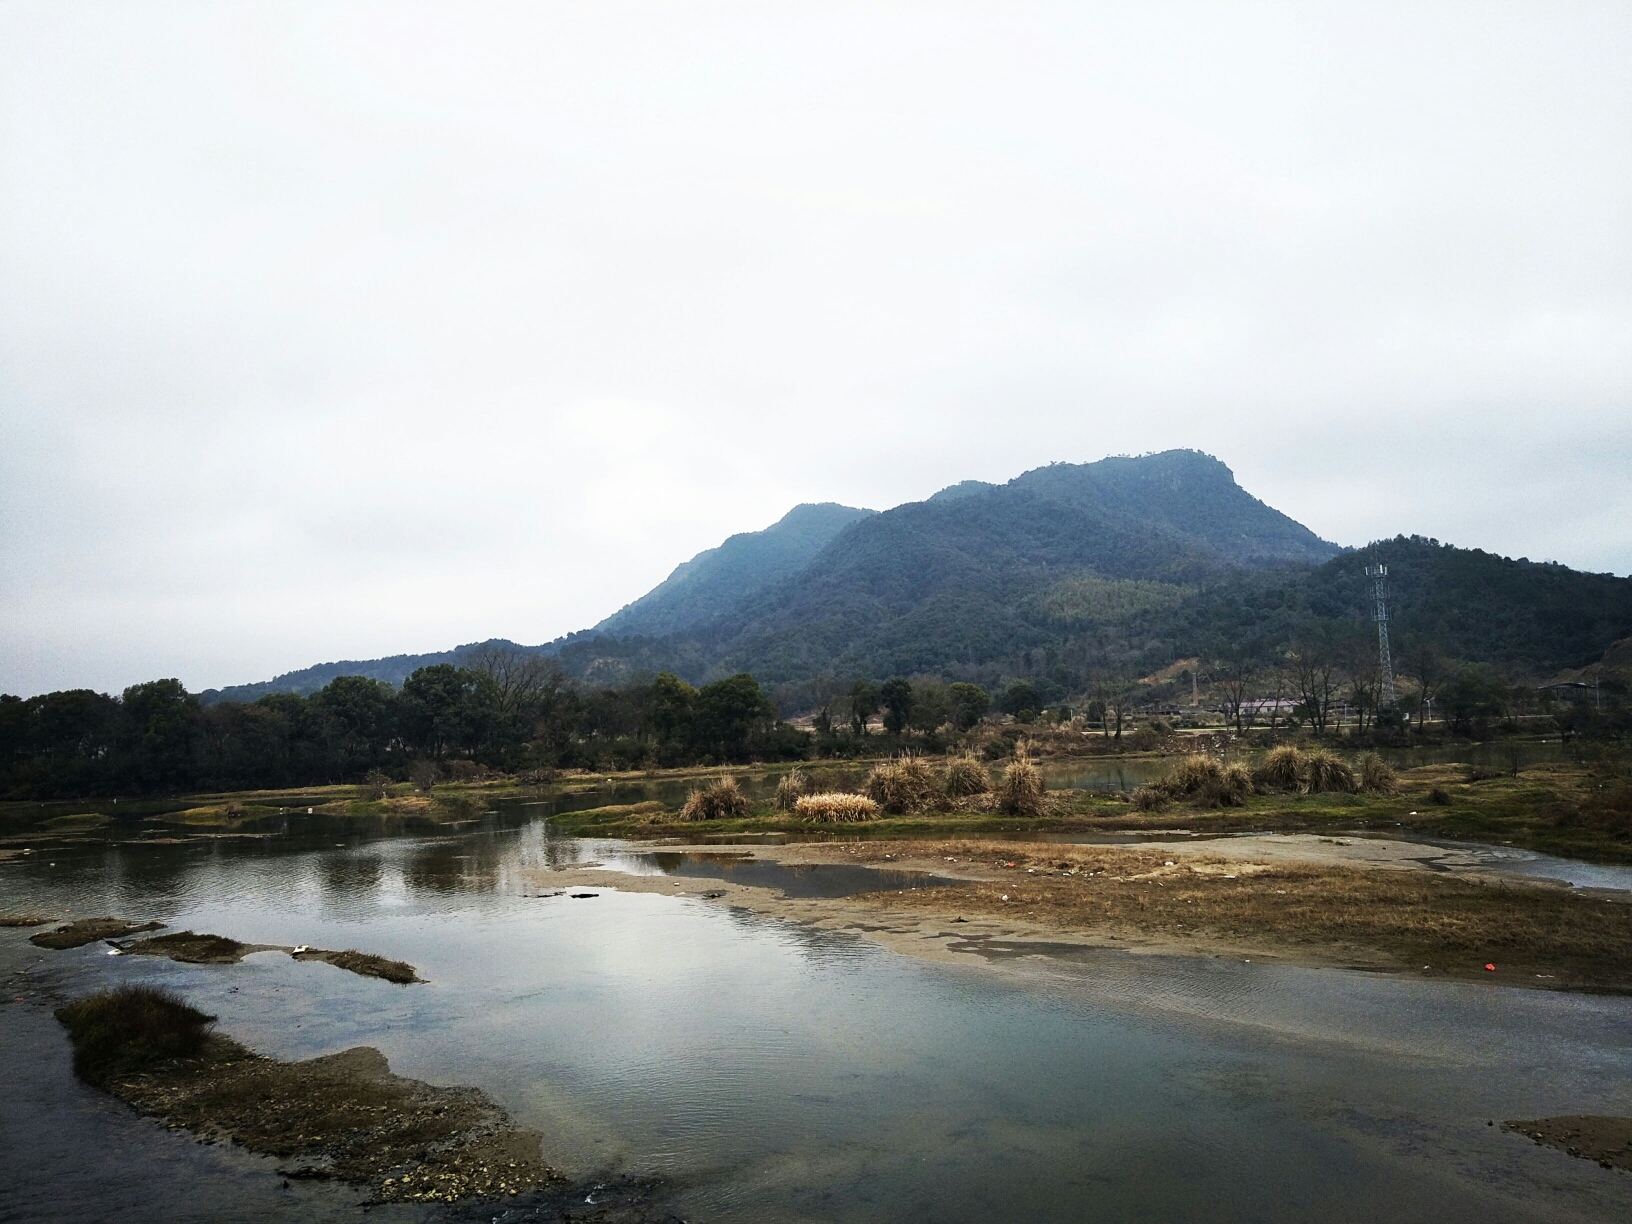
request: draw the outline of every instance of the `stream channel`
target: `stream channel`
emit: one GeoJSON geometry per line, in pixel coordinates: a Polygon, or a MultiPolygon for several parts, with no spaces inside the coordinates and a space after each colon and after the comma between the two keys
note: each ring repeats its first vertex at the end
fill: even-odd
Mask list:
{"type": "MultiPolygon", "coordinates": [[[[1219,960],[1077,950],[1057,957],[1006,944],[946,965],[888,951],[862,937],[753,914],[704,897],[710,879],[740,869],[727,856],[639,855],[623,844],[554,837],[545,818],[516,811],[450,837],[297,836],[170,845],[94,844],[0,865],[0,910],[71,916],[114,914],[262,943],[361,949],[414,963],[427,983],[401,987],[267,951],[228,967],[111,956],[104,945],[42,953],[17,929],[0,930],[2,1087],[0,1220],[548,1220],[523,1201],[485,1207],[362,1206],[356,1189],[279,1180],[274,1161],[195,1142],[72,1080],[67,1041],[49,1013],[55,1003],[127,980],[170,985],[253,1049],[288,1060],[371,1044],[404,1076],[481,1088],[544,1138],[544,1157],[587,1184],[622,1173],[652,1179],[647,1213],[613,1218],[768,1221],[1479,1221],[1632,1219],[1632,1178],[1502,1131],[1501,1120],[1569,1113],[1632,1114],[1632,1000],[1219,960]],[[534,872],[584,860],[697,877],[697,892],[680,898],[596,888],[591,898],[556,894],[534,872]]],[[[745,882],[847,893],[880,881],[772,871],[745,882]]],[[[932,886],[897,874],[884,887],[932,886]]]]}

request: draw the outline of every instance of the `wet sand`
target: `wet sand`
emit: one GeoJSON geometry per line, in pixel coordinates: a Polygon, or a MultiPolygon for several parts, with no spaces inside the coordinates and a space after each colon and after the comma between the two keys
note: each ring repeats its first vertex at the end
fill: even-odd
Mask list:
{"type": "MultiPolygon", "coordinates": [[[[890,948],[933,960],[955,960],[1029,942],[1039,948],[1106,947],[1146,954],[1205,956],[1465,978],[1528,988],[1632,991],[1632,908],[1551,881],[1503,878],[1469,852],[1377,838],[1269,835],[1215,840],[1187,838],[1128,846],[1092,846],[996,841],[857,841],[758,846],[736,852],[740,861],[774,862],[789,867],[856,863],[953,879],[955,885],[822,898],[794,897],[730,878],[635,874],[596,865],[532,872],[537,887],[577,892],[598,887],[693,896],[826,928],[855,931],[890,948]]],[[[722,856],[721,847],[664,845],[660,852],[722,856]]]]}

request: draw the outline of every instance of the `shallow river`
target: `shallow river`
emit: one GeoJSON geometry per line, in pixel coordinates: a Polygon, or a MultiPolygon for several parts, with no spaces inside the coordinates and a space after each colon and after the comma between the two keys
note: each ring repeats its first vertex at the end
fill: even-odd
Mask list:
{"type": "MultiPolygon", "coordinates": [[[[70,1080],[65,1040],[30,990],[71,996],[132,978],[167,983],[219,1018],[221,1029],[267,1054],[296,1059],[364,1043],[381,1048],[401,1075],[480,1087],[545,1137],[545,1156],[577,1176],[615,1170],[661,1177],[661,1205],[685,1220],[1017,1221],[1022,1220],[1399,1221],[1632,1219],[1632,1178],[1502,1132],[1500,1120],[1563,1113],[1632,1114],[1632,999],[1522,991],[1224,961],[994,947],[949,967],[886,951],[856,935],[823,932],[729,908],[701,896],[724,865],[667,855],[635,866],[697,876],[697,895],[679,898],[595,889],[596,897],[546,896],[527,870],[618,855],[617,845],[552,839],[542,820],[449,838],[102,847],[0,865],[0,909],[114,913],[259,942],[359,948],[412,962],[429,983],[402,988],[268,952],[224,968],[109,956],[104,946],[40,954],[19,930],[0,931],[0,957],[9,978],[0,1017],[9,1086],[0,1096],[0,1150],[7,1152],[0,1220],[363,1219],[354,1194],[301,1184],[285,1190],[266,1162],[168,1133],[70,1080]]],[[[424,1208],[390,1207],[369,1218],[422,1218],[424,1208]]]]}

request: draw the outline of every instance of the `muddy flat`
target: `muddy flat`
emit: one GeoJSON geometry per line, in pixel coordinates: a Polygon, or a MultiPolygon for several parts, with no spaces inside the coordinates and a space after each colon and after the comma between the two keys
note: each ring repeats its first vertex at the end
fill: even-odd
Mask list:
{"type": "MultiPolygon", "coordinates": [[[[1290,835],[1221,840],[1188,840],[1130,846],[1086,846],[986,840],[829,842],[743,848],[739,857],[788,865],[854,864],[941,877],[942,887],[885,889],[838,898],[793,897],[743,882],[752,873],[723,871],[709,889],[713,900],[826,926],[855,929],[896,949],[939,958],[990,939],[1092,944],[1152,953],[1222,956],[1477,979],[1533,988],[1632,991],[1632,906],[1603,901],[1548,881],[1509,880],[1493,876],[1476,861],[1408,842],[1290,835]]],[[[587,867],[534,873],[541,886],[597,885],[675,895],[701,893],[698,879],[587,867]]]]}

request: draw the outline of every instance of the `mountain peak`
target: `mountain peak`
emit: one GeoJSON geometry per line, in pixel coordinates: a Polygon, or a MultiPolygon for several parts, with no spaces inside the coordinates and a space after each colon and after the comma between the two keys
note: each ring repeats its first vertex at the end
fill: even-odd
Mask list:
{"type": "Polygon", "coordinates": [[[596,625],[591,631],[619,637],[658,636],[676,632],[721,614],[741,600],[800,570],[846,527],[877,512],[830,503],[800,503],[769,527],[760,531],[740,533],[680,564],[663,583],[596,625]]]}

